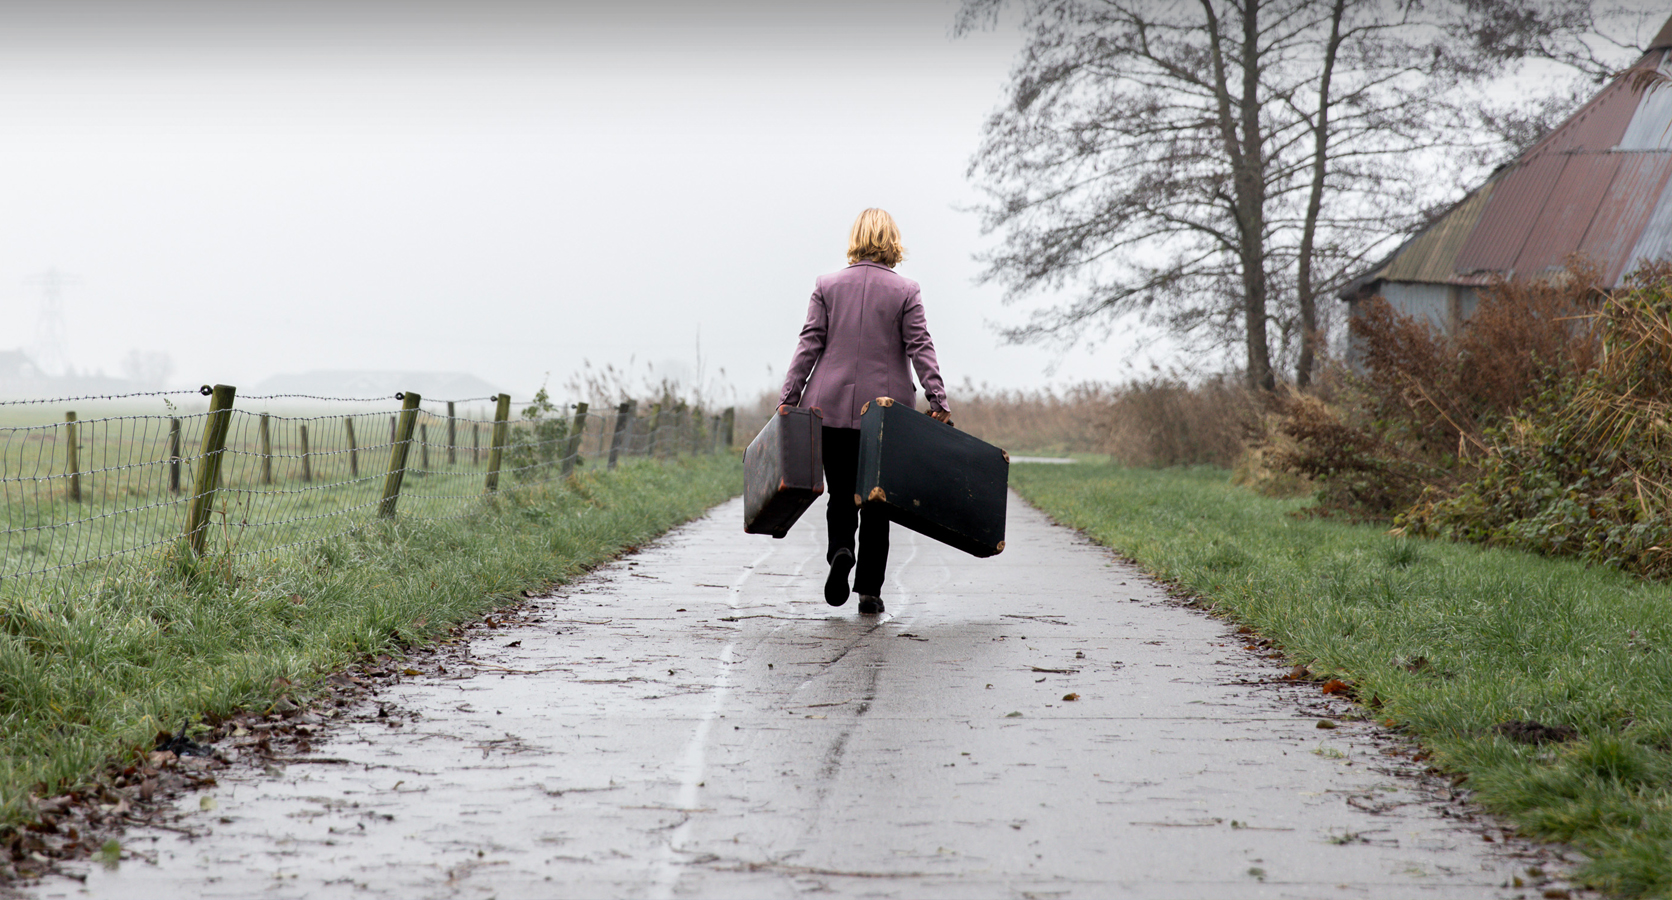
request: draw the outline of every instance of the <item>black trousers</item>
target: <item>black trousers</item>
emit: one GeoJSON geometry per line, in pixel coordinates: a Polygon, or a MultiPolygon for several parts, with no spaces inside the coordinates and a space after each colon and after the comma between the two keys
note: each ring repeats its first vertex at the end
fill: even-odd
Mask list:
{"type": "Polygon", "coordinates": [[[842,548],[855,552],[857,562],[852,589],[854,593],[880,597],[885,577],[889,546],[889,521],[880,510],[861,510],[855,503],[860,430],[824,427],[822,431],[825,478],[828,496],[827,519],[829,538],[827,562],[842,548]],[[857,528],[859,540],[856,553],[855,538],[857,528]]]}

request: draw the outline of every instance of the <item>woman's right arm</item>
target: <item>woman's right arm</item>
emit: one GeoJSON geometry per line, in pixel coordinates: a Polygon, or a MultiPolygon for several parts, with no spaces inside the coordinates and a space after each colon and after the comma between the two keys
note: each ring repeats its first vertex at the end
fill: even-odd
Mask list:
{"type": "Polygon", "coordinates": [[[807,379],[821,356],[825,346],[828,324],[828,312],[818,284],[810,298],[806,321],[800,333],[799,344],[792,358],[781,393],[780,406],[796,406],[801,400],[807,379]]]}

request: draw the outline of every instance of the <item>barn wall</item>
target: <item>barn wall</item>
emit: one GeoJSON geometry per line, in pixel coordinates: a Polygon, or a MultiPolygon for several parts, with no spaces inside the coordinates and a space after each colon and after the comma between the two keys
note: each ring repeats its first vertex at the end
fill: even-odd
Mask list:
{"type": "MultiPolygon", "coordinates": [[[[1382,281],[1373,286],[1373,293],[1384,296],[1396,312],[1427,322],[1447,334],[1453,333],[1456,328],[1471,317],[1478,307],[1479,295],[1474,287],[1439,284],[1382,281]]],[[[1362,371],[1361,350],[1357,336],[1350,333],[1347,350],[1347,362],[1354,371],[1362,371]]],[[[1361,313],[1361,301],[1350,301],[1349,316],[1355,318],[1361,313]]]]}
{"type": "Polygon", "coordinates": [[[1435,327],[1448,332],[1451,324],[1453,287],[1447,285],[1387,282],[1381,286],[1381,293],[1396,312],[1421,320],[1425,319],[1435,327]]]}

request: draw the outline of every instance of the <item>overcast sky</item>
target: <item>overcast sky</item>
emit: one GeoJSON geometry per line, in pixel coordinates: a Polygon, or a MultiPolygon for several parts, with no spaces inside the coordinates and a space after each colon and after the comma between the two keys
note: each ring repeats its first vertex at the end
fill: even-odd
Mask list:
{"type": "Polygon", "coordinates": [[[32,346],[42,291],[30,280],[53,267],[75,279],[63,292],[71,364],[116,375],[129,350],[168,352],[180,386],[216,381],[250,386],[275,373],[327,369],[416,369],[469,372],[523,396],[549,371],[556,385],[581,363],[652,364],[690,378],[700,344],[708,371],[723,367],[742,398],[778,383],[793,347],[815,275],[843,267],[846,231],[859,209],[881,205],[898,217],[911,254],[899,271],[920,281],[946,378],[1019,388],[1131,375],[1132,339],[1071,353],[1000,345],[991,323],[1020,321],[1026,310],[1001,306],[998,288],[974,285],[982,239],[964,171],[1021,40],[1014,27],[955,40],[950,33],[956,3],[934,0],[876,3],[408,2],[164,3],[5,3],[0,36],[0,298],[8,328],[0,349],[32,346]]]}

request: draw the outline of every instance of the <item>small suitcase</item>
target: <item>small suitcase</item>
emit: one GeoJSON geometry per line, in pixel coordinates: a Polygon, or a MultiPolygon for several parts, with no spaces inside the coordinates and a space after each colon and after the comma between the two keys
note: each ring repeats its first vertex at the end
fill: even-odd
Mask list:
{"type": "Polygon", "coordinates": [[[868,402],[862,409],[856,504],[886,510],[890,520],[976,557],[989,557],[1004,551],[1009,456],[1004,451],[887,397],[868,402]]]}
{"type": "Polygon", "coordinates": [[[744,531],[753,534],[770,534],[775,538],[783,538],[808,507],[824,492],[822,457],[822,414],[817,408],[784,408],[773,416],[747,448],[744,455],[745,483],[744,531]]]}

